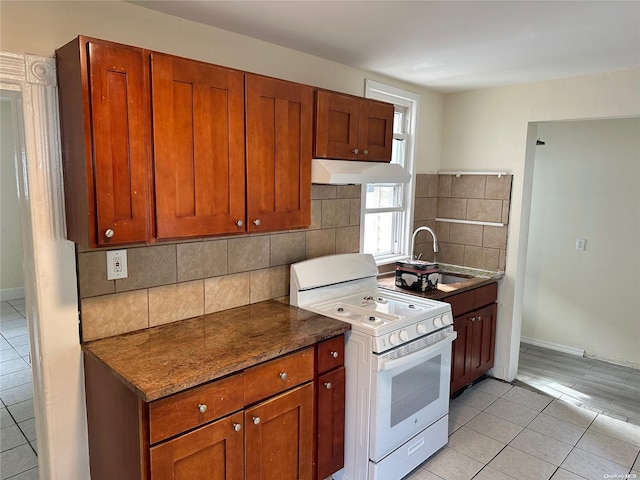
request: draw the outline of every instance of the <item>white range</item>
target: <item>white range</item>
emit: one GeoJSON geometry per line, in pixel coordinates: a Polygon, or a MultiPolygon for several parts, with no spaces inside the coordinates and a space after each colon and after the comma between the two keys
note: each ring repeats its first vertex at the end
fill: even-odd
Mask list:
{"type": "Polygon", "coordinates": [[[377,286],[378,269],[373,256],[366,254],[344,254],[320,257],[293,264],[291,268],[290,304],[352,324],[351,331],[346,334],[345,355],[346,376],[345,435],[345,467],[332,477],[337,480],[399,480],[447,443],[448,429],[449,388],[451,364],[451,344],[455,337],[450,304],[383,289],[377,286]]]}

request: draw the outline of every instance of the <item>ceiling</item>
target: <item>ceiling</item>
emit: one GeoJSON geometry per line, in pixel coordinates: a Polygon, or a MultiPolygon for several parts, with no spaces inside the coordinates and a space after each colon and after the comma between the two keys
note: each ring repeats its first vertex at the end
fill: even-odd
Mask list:
{"type": "Polygon", "coordinates": [[[451,92],[564,78],[640,67],[640,1],[347,1],[165,1],[133,1],[144,7],[234,32],[442,92],[451,92]]]}

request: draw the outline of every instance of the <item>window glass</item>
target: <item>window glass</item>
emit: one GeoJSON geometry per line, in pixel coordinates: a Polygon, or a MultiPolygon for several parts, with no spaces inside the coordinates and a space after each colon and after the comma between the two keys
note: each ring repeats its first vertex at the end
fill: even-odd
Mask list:
{"type": "MultiPolygon", "coordinates": [[[[361,234],[361,251],[373,254],[378,262],[389,261],[406,254],[409,233],[408,228],[411,216],[412,190],[408,184],[384,184],[368,184],[363,187],[361,234]]],[[[412,163],[409,159],[410,152],[408,148],[412,132],[410,122],[413,105],[413,100],[400,98],[398,102],[393,101],[395,107],[393,128],[392,163],[396,163],[408,169],[411,174],[412,163]]],[[[380,96],[373,95],[369,98],[376,98],[389,102],[390,98],[386,98],[380,87],[380,96]]]]}

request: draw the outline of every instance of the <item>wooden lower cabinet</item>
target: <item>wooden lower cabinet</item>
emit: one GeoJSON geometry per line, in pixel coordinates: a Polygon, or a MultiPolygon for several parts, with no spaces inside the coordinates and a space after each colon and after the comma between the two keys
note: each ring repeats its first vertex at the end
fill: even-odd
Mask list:
{"type": "Polygon", "coordinates": [[[312,478],[313,442],[313,384],[309,383],[257,405],[245,411],[245,454],[246,480],[303,480],[312,478]]]}
{"type": "Polygon", "coordinates": [[[452,365],[450,390],[453,394],[480,377],[493,367],[495,352],[495,338],[497,314],[497,306],[495,302],[497,298],[497,284],[492,284],[487,286],[452,296],[446,299],[451,304],[454,317],[454,328],[457,333],[457,337],[452,346],[452,365]]]}
{"type": "Polygon", "coordinates": [[[156,480],[243,480],[243,416],[240,412],[219,420],[169,441],[150,448],[151,479],[156,480]]]}
{"type": "Polygon", "coordinates": [[[325,478],[342,467],[344,442],[344,336],[340,335],[323,342],[248,368],[229,376],[146,403],[116,377],[110,369],[90,354],[84,353],[85,381],[91,475],[92,480],[286,480],[312,480],[325,478]],[[329,371],[320,375],[317,370],[317,363],[329,371]],[[316,385],[323,387],[316,397],[316,385]]]}
{"type": "Polygon", "coordinates": [[[344,467],[345,400],[345,367],[341,367],[318,377],[317,406],[317,479],[322,480],[344,467]]]}

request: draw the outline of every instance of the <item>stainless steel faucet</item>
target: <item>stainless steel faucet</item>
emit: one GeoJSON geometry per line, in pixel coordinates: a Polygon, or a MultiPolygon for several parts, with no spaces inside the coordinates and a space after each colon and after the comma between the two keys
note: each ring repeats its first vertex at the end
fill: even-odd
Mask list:
{"type": "Polygon", "coordinates": [[[415,230],[412,236],[410,250],[410,261],[414,261],[414,248],[416,235],[421,231],[426,231],[430,232],[433,238],[433,248],[434,254],[439,251],[439,247],[435,232],[429,227],[425,226],[421,226],[415,230]]]}

